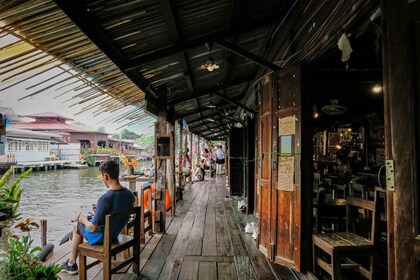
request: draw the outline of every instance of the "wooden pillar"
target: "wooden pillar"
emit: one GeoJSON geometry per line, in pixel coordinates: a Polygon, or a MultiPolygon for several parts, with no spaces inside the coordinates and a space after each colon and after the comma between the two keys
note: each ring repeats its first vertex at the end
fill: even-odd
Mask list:
{"type": "MultiPolygon", "coordinates": [[[[155,227],[157,232],[165,233],[166,227],[165,217],[166,215],[166,211],[165,207],[166,203],[166,192],[167,182],[166,178],[167,174],[167,159],[159,159],[157,153],[155,157],[156,159],[156,174],[155,178],[156,190],[155,196],[156,200],[156,213],[155,217],[156,221],[155,227]]],[[[166,121],[167,113],[166,109],[167,101],[167,90],[164,86],[158,90],[158,119],[155,128],[155,134],[156,136],[168,134],[167,130],[166,121]]]]}
{"type": "Polygon", "coordinates": [[[43,219],[40,220],[41,234],[41,247],[42,247],[46,246],[47,242],[47,220],[43,219]]]}
{"type": "Polygon", "coordinates": [[[420,88],[419,78],[420,74],[419,46],[420,40],[420,1],[407,1],[381,0],[382,33],[384,76],[384,104],[385,126],[385,158],[392,161],[394,165],[394,182],[392,190],[387,184],[388,268],[388,279],[419,279],[420,271],[414,252],[415,236],[419,234],[419,186],[418,180],[419,168],[418,164],[419,158],[418,146],[419,128],[419,113],[418,108],[420,103],[418,99],[420,88]]]}

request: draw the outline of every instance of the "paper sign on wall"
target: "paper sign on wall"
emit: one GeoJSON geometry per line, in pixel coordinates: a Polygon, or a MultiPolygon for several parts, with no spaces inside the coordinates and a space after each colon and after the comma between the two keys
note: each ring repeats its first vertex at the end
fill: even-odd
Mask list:
{"type": "Polygon", "coordinates": [[[278,173],[278,184],[277,188],[278,190],[289,191],[293,191],[294,179],[294,156],[286,157],[281,156],[280,158],[279,156],[278,173]]]}
{"type": "Polygon", "coordinates": [[[282,118],[279,118],[279,136],[284,135],[294,135],[295,133],[295,126],[296,120],[295,115],[286,117],[282,118]]]}

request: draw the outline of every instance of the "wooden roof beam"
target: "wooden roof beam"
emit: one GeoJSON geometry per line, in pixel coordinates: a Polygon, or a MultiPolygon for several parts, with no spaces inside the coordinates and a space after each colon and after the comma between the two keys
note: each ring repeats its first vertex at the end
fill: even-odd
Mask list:
{"type": "Polygon", "coordinates": [[[253,74],[240,77],[226,83],[219,82],[217,86],[213,88],[207,89],[201,92],[197,92],[192,95],[190,95],[176,99],[172,100],[167,103],[170,105],[174,105],[176,104],[185,102],[190,100],[216,92],[220,90],[223,90],[230,87],[239,85],[247,82],[254,79],[254,75],[253,74]]]}
{"type": "MultiPolygon", "coordinates": [[[[178,25],[173,13],[172,2],[168,0],[160,0],[161,5],[163,14],[167,24],[169,30],[169,34],[172,38],[173,42],[177,44],[181,41],[181,37],[179,32],[178,25]]],[[[185,52],[179,53],[179,58],[184,72],[184,76],[189,89],[192,93],[194,90],[194,86],[190,75],[191,71],[189,66],[187,62],[187,58],[185,52]]]]}
{"type": "MultiPolygon", "coordinates": [[[[80,1],[74,0],[53,0],[63,11],[78,27],[103,53],[107,55],[116,66],[122,71],[126,68],[125,66],[128,62],[126,57],[105,32],[102,28],[87,11],[86,7],[83,6],[80,1]]],[[[148,92],[157,97],[156,92],[138,71],[125,71],[126,76],[145,93],[148,92]]]]}
{"type": "Polygon", "coordinates": [[[226,101],[236,106],[245,110],[246,111],[251,113],[255,115],[257,114],[257,112],[250,108],[244,105],[243,104],[232,99],[220,94],[221,93],[215,92],[213,94],[226,101]]]}
{"type": "Polygon", "coordinates": [[[145,54],[134,57],[125,65],[125,70],[130,71],[150,62],[169,56],[180,53],[199,46],[204,46],[205,43],[223,40],[229,37],[236,36],[248,30],[273,24],[278,21],[279,17],[278,11],[273,11],[273,14],[269,15],[264,15],[263,17],[251,20],[245,23],[234,25],[228,28],[208,34],[186,41],[181,41],[171,46],[145,54]]]}
{"type": "Polygon", "coordinates": [[[224,48],[230,51],[254,62],[272,71],[277,71],[281,69],[280,67],[262,58],[236,46],[223,40],[217,40],[219,41],[215,41],[215,43],[224,48]]]}

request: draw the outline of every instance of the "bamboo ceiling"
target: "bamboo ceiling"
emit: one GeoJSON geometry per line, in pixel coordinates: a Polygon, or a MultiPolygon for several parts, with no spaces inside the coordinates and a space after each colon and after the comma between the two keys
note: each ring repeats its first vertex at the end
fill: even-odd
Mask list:
{"type": "Polygon", "coordinates": [[[34,96],[52,88],[57,89],[57,94],[63,95],[67,94],[70,100],[81,100],[71,105],[81,104],[85,105],[80,113],[87,111],[93,112],[93,116],[106,112],[115,113],[114,122],[126,125],[149,121],[154,117],[142,108],[145,97],[144,93],[74,24],[54,2],[49,0],[19,1],[0,1],[0,39],[11,41],[0,47],[0,51],[5,54],[0,61],[0,71],[1,83],[8,82],[7,86],[0,87],[0,92],[24,81],[32,81],[37,83],[27,89],[32,89],[31,93],[24,97],[34,96]],[[58,69],[60,73],[40,82],[35,78],[53,69],[58,69]],[[77,95],[69,95],[75,91],[77,95]],[[11,35],[16,39],[10,40],[11,35]]]}

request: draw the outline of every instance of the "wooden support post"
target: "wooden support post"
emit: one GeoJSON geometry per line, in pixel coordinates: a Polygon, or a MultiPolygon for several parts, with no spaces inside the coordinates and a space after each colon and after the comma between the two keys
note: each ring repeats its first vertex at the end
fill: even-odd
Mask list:
{"type": "Polygon", "coordinates": [[[419,102],[418,95],[420,87],[419,78],[420,66],[418,41],[420,43],[420,1],[403,1],[381,0],[381,6],[384,82],[384,108],[385,130],[385,159],[394,161],[394,167],[395,185],[387,190],[387,209],[388,275],[388,279],[419,279],[420,268],[414,254],[415,238],[420,232],[419,223],[420,219],[419,208],[419,158],[418,154],[419,124],[418,112],[419,102]]]}
{"type": "Polygon", "coordinates": [[[40,220],[41,234],[41,247],[44,247],[47,243],[47,220],[43,219],[40,220]]]}
{"type": "MultiPolygon", "coordinates": [[[[156,164],[157,167],[155,179],[156,189],[156,232],[165,233],[166,227],[165,217],[166,215],[166,206],[167,170],[167,159],[160,159],[157,153],[155,157],[157,161],[156,164]]],[[[167,111],[166,107],[167,101],[167,90],[164,86],[158,90],[158,102],[159,106],[158,110],[158,119],[155,128],[155,134],[156,136],[168,134],[166,123],[167,111]]]]}

